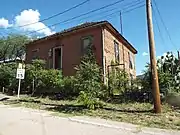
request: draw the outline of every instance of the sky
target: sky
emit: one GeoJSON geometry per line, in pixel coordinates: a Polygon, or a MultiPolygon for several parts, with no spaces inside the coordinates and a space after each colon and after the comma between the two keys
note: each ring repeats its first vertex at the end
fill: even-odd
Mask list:
{"type": "MultiPolygon", "coordinates": [[[[0,4],[0,36],[4,36],[10,33],[20,33],[26,34],[29,36],[33,36],[34,34],[37,36],[45,36],[53,34],[67,28],[81,24],[87,22],[95,21],[108,20],[120,32],[120,23],[119,10],[122,10],[123,36],[138,50],[138,54],[136,56],[136,67],[137,75],[142,74],[142,72],[145,68],[146,63],[149,62],[149,49],[147,30],[146,13],[145,6],[136,9],[126,13],[124,12],[132,9],[144,4],[135,5],[138,3],[137,0],[125,0],[115,5],[82,17],[51,27],[47,27],[58,22],[62,22],[63,21],[82,14],[101,7],[118,1],[119,0],[90,0],[83,5],[66,13],[45,21],[23,27],[18,27],[26,24],[33,23],[63,11],[85,1],[86,0],[17,0],[13,2],[12,0],[2,0],[0,4]],[[127,8],[130,3],[137,6],[127,8]],[[33,32],[39,30],[39,31],[35,33],[33,32]]],[[[153,2],[153,15],[154,29],[156,50],[156,54],[157,58],[163,55],[166,51],[171,51],[175,53],[180,49],[180,18],[180,1],[178,0],[159,0],[155,0],[157,4],[159,10],[164,23],[166,27],[165,28],[163,24],[155,6],[153,2]],[[166,28],[169,30],[167,34],[166,28]]],[[[145,4],[145,0],[138,0],[144,2],[145,4]]]]}

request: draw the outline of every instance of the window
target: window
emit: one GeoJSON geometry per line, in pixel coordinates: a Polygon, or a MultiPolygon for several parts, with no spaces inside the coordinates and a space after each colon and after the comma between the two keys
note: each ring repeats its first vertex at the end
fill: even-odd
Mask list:
{"type": "Polygon", "coordinates": [[[37,59],[38,59],[38,55],[39,49],[34,49],[36,50],[32,50],[32,60],[37,59]]]}
{"type": "Polygon", "coordinates": [[[119,45],[115,40],[114,43],[114,47],[115,57],[115,61],[119,63],[120,61],[119,47],[119,45]]]}
{"type": "Polygon", "coordinates": [[[87,53],[88,49],[88,47],[92,45],[92,36],[87,36],[89,37],[82,38],[82,51],[84,54],[87,53]]]}
{"type": "Polygon", "coordinates": [[[128,52],[129,58],[129,68],[132,69],[133,69],[134,65],[133,67],[133,59],[130,53],[131,52],[128,52]]]}

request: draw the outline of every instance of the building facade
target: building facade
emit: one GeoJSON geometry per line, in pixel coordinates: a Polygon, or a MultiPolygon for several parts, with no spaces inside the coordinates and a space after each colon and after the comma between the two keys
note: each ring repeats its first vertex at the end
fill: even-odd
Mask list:
{"type": "Polygon", "coordinates": [[[136,77],[135,62],[135,56],[137,53],[136,49],[108,22],[106,20],[101,22],[86,23],[69,29],[68,29],[50,36],[46,37],[33,41],[27,45],[26,52],[26,63],[30,63],[34,59],[41,59],[45,60],[47,64],[47,68],[62,69],[63,75],[68,76],[74,75],[75,71],[74,67],[80,63],[80,60],[89,45],[93,46],[94,53],[98,64],[102,67],[104,76],[107,77],[108,68],[111,65],[112,61],[119,63],[120,68],[123,68],[129,75],[129,76],[134,78],[136,77]]]}

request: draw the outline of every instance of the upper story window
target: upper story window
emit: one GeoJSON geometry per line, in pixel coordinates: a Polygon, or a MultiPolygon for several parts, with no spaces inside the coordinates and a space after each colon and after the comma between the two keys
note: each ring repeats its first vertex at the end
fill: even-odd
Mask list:
{"type": "Polygon", "coordinates": [[[133,63],[134,65],[132,56],[130,53],[131,52],[128,52],[129,58],[129,68],[132,69],[134,68],[134,66],[133,63]]]}
{"type": "Polygon", "coordinates": [[[38,55],[39,49],[34,49],[36,50],[32,50],[32,60],[38,59],[38,55]]]}
{"type": "Polygon", "coordinates": [[[114,43],[114,47],[115,57],[115,61],[119,63],[120,62],[120,58],[119,45],[115,40],[114,43]]]}
{"type": "Polygon", "coordinates": [[[87,53],[88,50],[91,45],[92,47],[93,37],[92,36],[89,36],[82,38],[82,51],[84,54],[87,53]]]}

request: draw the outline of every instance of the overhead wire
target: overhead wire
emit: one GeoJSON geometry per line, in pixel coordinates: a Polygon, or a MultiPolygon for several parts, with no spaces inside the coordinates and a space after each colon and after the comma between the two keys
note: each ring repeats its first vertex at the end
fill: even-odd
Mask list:
{"type": "MultiPolygon", "coordinates": [[[[101,10],[111,6],[116,5],[116,4],[124,1],[125,0],[121,0],[116,2],[115,3],[109,4],[100,8],[95,9],[85,13],[79,15],[68,19],[60,22],[58,22],[48,26],[48,27],[52,27],[57,25],[65,23],[76,19],[90,14],[101,10]]],[[[35,33],[39,31],[41,31],[47,28],[43,28],[35,31],[33,31],[28,34],[32,34],[35,33]]],[[[142,5],[141,6],[142,8],[142,5]]]]}
{"type": "Polygon", "coordinates": [[[154,4],[159,16],[162,23],[164,27],[169,39],[171,43],[175,48],[177,51],[177,47],[174,43],[171,36],[169,31],[162,17],[159,9],[155,0],[153,0],[154,4]]]}
{"type": "Polygon", "coordinates": [[[132,11],[140,8],[145,6],[145,4],[142,4],[136,7],[122,12],[122,14],[128,13],[132,11]]]}
{"type": "Polygon", "coordinates": [[[157,27],[159,34],[160,37],[163,44],[162,47],[163,45],[164,51],[165,49],[164,45],[166,45],[165,42],[165,41],[162,34],[160,27],[158,23],[158,21],[155,10],[152,6],[153,11],[154,21],[157,27]]]}
{"type": "MultiPolygon", "coordinates": [[[[122,2],[126,0],[119,0],[115,2],[104,6],[90,11],[77,16],[71,18],[57,23],[53,24],[47,27],[52,27],[58,25],[62,23],[64,23],[68,21],[75,20],[73,19],[79,18],[86,15],[99,11],[108,7],[110,7],[122,2]]],[[[30,34],[43,30],[47,28],[43,28],[35,31],[30,32],[29,34],[30,34]]]]}
{"type": "MultiPolygon", "coordinates": [[[[78,20],[74,20],[77,21],[81,21],[85,19],[89,19],[88,18],[100,15],[101,17],[102,14],[116,10],[118,11],[116,11],[114,12],[105,16],[99,18],[103,18],[107,16],[110,16],[118,12],[119,12],[121,11],[116,9],[119,9],[119,7],[117,8],[115,8],[104,11],[96,14],[94,14],[90,16],[85,17],[78,20]]],[[[127,5],[134,3],[133,2],[136,2],[134,1],[132,2],[127,4],[123,6],[128,6],[127,8],[123,8],[123,9],[127,9],[131,8],[127,5]]],[[[138,4],[142,4],[143,2],[142,0],[141,3],[137,3],[138,6],[138,4]]],[[[64,24],[71,23],[69,22],[65,23],[62,24],[64,24]]],[[[91,21],[94,21],[98,18],[95,19],[91,21]]],[[[131,7],[135,6],[137,5],[131,5],[133,6],[131,7]]],[[[135,1],[139,1],[140,0],[138,0],[135,1]]],[[[71,20],[71,22],[72,22],[72,21],[71,20]]]]}
{"type": "MultiPolygon", "coordinates": [[[[118,10],[118,11],[112,13],[101,17],[102,19],[108,17],[109,17],[115,14],[120,12],[122,10],[118,10]]],[[[143,5],[145,4],[141,5],[137,7],[133,8],[130,10],[127,11],[130,12],[140,8],[146,5],[143,5]]],[[[128,13],[126,12],[122,12],[122,14],[128,13]]],[[[120,16],[120,14],[117,14],[117,16],[120,16]]]]}
{"type": "Polygon", "coordinates": [[[26,24],[14,27],[13,26],[11,27],[6,28],[8,29],[15,28],[19,28],[24,27],[35,24],[46,21],[58,16],[68,12],[81,6],[90,1],[91,0],[87,0],[83,1],[83,2],[76,5],[70,8],[58,13],[43,19],[39,21],[26,24]]]}

